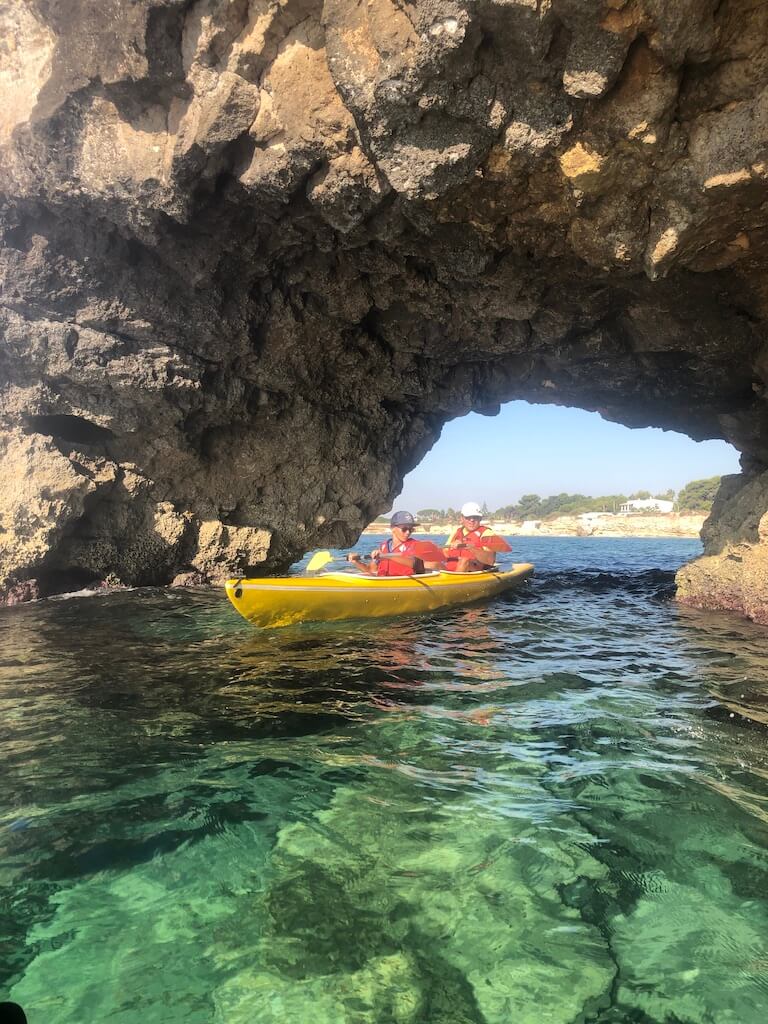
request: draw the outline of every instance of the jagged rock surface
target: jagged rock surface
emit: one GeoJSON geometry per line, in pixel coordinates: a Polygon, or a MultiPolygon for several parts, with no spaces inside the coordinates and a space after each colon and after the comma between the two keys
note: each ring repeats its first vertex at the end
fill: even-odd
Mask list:
{"type": "Polygon", "coordinates": [[[705,547],[705,556],[683,567],[677,574],[678,598],[682,603],[706,609],[725,609],[745,615],[757,622],[768,625],[768,471],[751,477],[740,475],[724,477],[711,514],[703,527],[702,536],[705,547]]]}
{"type": "Polygon", "coordinates": [[[37,579],[44,593],[72,581],[114,575],[129,583],[163,583],[183,572],[212,580],[232,571],[277,569],[311,546],[347,542],[388,503],[450,417],[514,398],[578,405],[630,425],[655,425],[733,441],[744,453],[748,480],[768,466],[766,215],[768,171],[768,6],[749,0],[421,0],[411,3],[373,0],[0,0],[2,26],[0,140],[3,341],[0,350],[0,589],[37,579]]]}

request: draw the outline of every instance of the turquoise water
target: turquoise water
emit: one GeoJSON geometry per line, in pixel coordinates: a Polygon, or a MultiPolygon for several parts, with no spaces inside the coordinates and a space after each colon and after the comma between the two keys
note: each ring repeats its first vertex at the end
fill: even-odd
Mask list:
{"type": "Polygon", "coordinates": [[[434,616],[259,632],[239,619],[219,592],[140,591],[33,604],[0,613],[0,997],[24,1005],[31,1024],[237,1024],[286,1021],[355,1024],[762,1024],[768,993],[768,666],[765,629],[729,617],[680,609],[670,601],[673,570],[700,549],[692,540],[516,539],[514,559],[536,561],[538,574],[526,591],[434,616]]]}

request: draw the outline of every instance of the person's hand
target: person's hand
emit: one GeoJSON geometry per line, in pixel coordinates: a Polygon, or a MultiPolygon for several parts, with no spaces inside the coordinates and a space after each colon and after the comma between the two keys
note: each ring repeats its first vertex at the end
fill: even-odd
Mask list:
{"type": "Polygon", "coordinates": [[[349,562],[356,563],[361,561],[361,557],[359,553],[355,552],[349,552],[346,557],[349,562]]]}
{"type": "Polygon", "coordinates": [[[377,563],[380,559],[381,552],[378,548],[371,551],[370,558],[377,563]]]}

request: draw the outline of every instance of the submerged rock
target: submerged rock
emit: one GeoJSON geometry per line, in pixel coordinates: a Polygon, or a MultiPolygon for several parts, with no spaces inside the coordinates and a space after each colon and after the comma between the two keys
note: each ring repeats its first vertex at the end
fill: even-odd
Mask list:
{"type": "Polygon", "coordinates": [[[247,970],[235,976],[218,988],[215,994],[216,1022],[257,1020],[263,1024],[280,1024],[284,1021],[306,1019],[308,1014],[318,1024],[339,1024],[353,1021],[357,1024],[373,1024],[385,1020],[397,1024],[419,1024],[423,1019],[424,1002],[421,996],[413,965],[406,955],[400,953],[372,960],[361,970],[348,974],[340,973],[328,978],[297,980],[258,969],[247,970]]]}
{"type": "MultiPolygon", "coordinates": [[[[448,794],[439,814],[414,802],[406,826],[392,827],[392,808],[398,806],[400,785],[383,777],[379,791],[362,800],[356,788],[340,788],[328,809],[318,813],[315,822],[301,823],[282,829],[271,862],[274,878],[267,897],[271,925],[265,935],[263,956],[277,974],[294,979],[293,998],[322,990],[339,1002],[329,1020],[377,1020],[381,1017],[356,1016],[354,999],[339,989],[339,972],[351,972],[351,978],[365,977],[383,961],[398,967],[391,984],[411,1013],[426,1005],[429,1019],[498,1024],[510,1020],[566,1024],[607,1003],[615,968],[598,930],[583,921],[578,911],[564,904],[560,891],[580,879],[601,879],[604,867],[574,845],[570,849],[535,838],[533,827],[506,820],[506,829],[491,828],[481,801],[448,794]]],[[[531,797],[538,790],[534,774],[523,769],[531,797]]],[[[541,789],[542,806],[549,796],[541,789]]]]}
{"type": "Polygon", "coordinates": [[[61,574],[118,575],[127,585],[162,583],[192,571],[207,579],[282,568],[309,547],[345,544],[393,500],[404,476],[433,444],[445,422],[472,409],[491,414],[510,398],[580,406],[632,426],[652,425],[729,440],[746,454],[749,481],[768,467],[765,233],[768,10],[747,0],[686,0],[671,12],[656,0],[535,4],[370,1],[135,0],[65,0],[55,5],[18,1],[0,9],[6,47],[0,124],[0,228],[3,237],[0,372],[0,591],[33,577],[49,592],[61,574]]]}

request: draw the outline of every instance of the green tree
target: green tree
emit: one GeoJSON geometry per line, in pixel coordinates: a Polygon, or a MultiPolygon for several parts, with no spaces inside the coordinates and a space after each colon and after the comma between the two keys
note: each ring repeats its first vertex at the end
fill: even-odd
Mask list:
{"type": "MultiPolygon", "coordinates": [[[[616,494],[596,496],[562,493],[545,497],[534,494],[523,495],[516,504],[511,504],[500,507],[493,513],[492,518],[500,520],[519,520],[552,518],[568,515],[573,516],[588,512],[601,512],[616,513],[622,504],[631,499],[651,498],[649,491],[639,491],[632,495],[616,494]]],[[[675,491],[669,490],[655,496],[661,500],[674,500],[675,491]]]]}
{"type": "Polygon", "coordinates": [[[418,520],[423,523],[429,523],[441,520],[442,513],[441,510],[430,508],[419,510],[416,515],[418,520]]]}
{"type": "Polygon", "coordinates": [[[691,481],[680,490],[678,497],[678,511],[683,512],[709,512],[720,484],[721,476],[714,477],[691,481]]]}
{"type": "Polygon", "coordinates": [[[542,509],[542,504],[540,496],[536,494],[526,494],[521,497],[515,507],[515,517],[523,520],[528,519],[541,518],[543,514],[542,509]]]}

